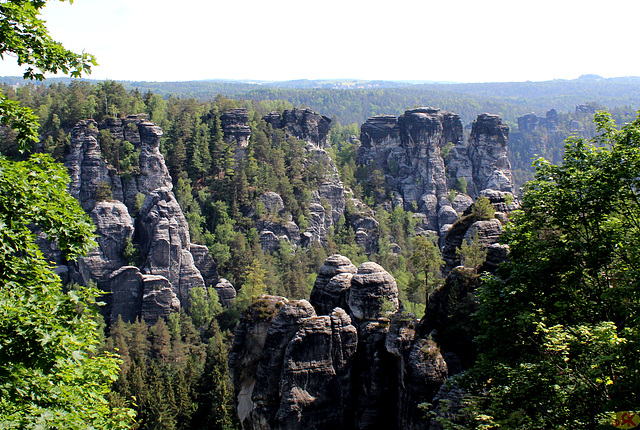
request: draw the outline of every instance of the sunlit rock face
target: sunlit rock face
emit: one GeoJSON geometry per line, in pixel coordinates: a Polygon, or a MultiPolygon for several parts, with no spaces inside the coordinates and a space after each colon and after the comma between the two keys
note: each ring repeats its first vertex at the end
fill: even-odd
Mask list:
{"type": "MultiPolygon", "coordinates": [[[[108,324],[121,315],[127,322],[141,317],[151,323],[188,304],[190,290],[195,287],[216,286],[218,282],[217,266],[204,245],[191,245],[187,221],[172,191],[172,181],[159,147],[162,129],[149,121],[146,115],[141,114],[120,118],[107,118],[102,124],[92,120],[80,121],[71,132],[70,151],[65,163],[71,178],[69,191],[90,215],[96,227],[96,241],[98,246],[86,256],[68,266],[69,280],[85,284],[93,282],[107,292],[105,314],[108,324]],[[99,136],[101,131],[109,132],[111,137],[119,142],[130,141],[137,154],[137,162],[125,175],[107,162],[100,146],[99,136]],[[103,195],[106,189],[112,196],[103,195]]],[[[233,287],[225,286],[224,293],[227,305],[235,295],[233,287]]]]}
{"type": "Polygon", "coordinates": [[[514,193],[513,177],[507,156],[508,128],[497,115],[482,114],[473,122],[468,142],[464,141],[462,123],[459,116],[454,113],[426,107],[408,110],[401,116],[382,115],[370,118],[361,126],[360,146],[357,155],[358,164],[366,166],[370,175],[380,175],[392,199],[391,204],[420,214],[423,223],[417,227],[423,232],[435,232],[442,239],[458,218],[485,189],[514,193]]]}

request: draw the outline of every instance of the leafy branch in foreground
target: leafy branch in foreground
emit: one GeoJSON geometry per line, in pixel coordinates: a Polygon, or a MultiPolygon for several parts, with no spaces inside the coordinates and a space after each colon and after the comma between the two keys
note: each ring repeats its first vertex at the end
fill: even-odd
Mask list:
{"type": "Polygon", "coordinates": [[[47,156],[40,155],[23,162],[10,162],[0,157],[0,428],[129,428],[134,412],[126,408],[111,408],[105,397],[118,374],[120,360],[114,355],[98,353],[99,339],[99,319],[95,299],[100,293],[96,288],[88,288],[63,291],[60,278],[56,275],[36,244],[33,229],[37,228],[60,248],[65,259],[71,259],[86,252],[95,243],[91,240],[93,227],[88,217],[66,190],[68,179],[65,169],[47,156]]]}
{"type": "Polygon", "coordinates": [[[611,417],[616,412],[637,410],[640,367],[636,356],[640,345],[640,190],[640,119],[617,130],[608,114],[600,113],[595,116],[600,135],[590,143],[575,139],[567,141],[563,164],[558,167],[540,159],[537,163],[535,179],[527,185],[523,198],[522,210],[513,217],[506,234],[510,249],[510,260],[495,277],[485,279],[479,291],[480,306],[474,317],[481,331],[477,339],[480,353],[478,361],[467,377],[471,392],[468,411],[477,419],[471,428],[482,428],[490,422],[503,428],[534,429],[565,428],[597,429],[611,427],[611,417]]]}

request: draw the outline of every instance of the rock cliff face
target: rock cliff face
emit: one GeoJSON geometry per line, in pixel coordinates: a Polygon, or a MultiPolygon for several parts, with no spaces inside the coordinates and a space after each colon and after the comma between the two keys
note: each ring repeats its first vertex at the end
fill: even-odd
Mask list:
{"type": "Polygon", "coordinates": [[[389,428],[417,430],[441,428],[436,421],[426,417],[425,404],[431,404],[429,416],[447,416],[460,408],[463,391],[446,383],[450,377],[469,367],[476,357],[474,343],[475,329],[468,321],[477,304],[475,292],[479,281],[474,270],[461,266],[456,249],[477,235],[481,245],[487,249],[487,260],[479,270],[493,271],[506,258],[507,247],[497,242],[509,213],[518,207],[518,202],[510,192],[486,189],[480,194],[488,199],[496,212],[493,219],[480,219],[468,206],[460,219],[456,219],[444,237],[443,254],[446,264],[447,280],[429,296],[424,317],[420,321],[402,310],[395,279],[378,264],[367,262],[356,268],[347,257],[335,254],[328,257],[318,273],[309,301],[289,301],[283,297],[261,296],[243,315],[236,334],[229,362],[242,429],[372,429],[389,428]]]}
{"type": "Polygon", "coordinates": [[[382,171],[385,184],[393,198],[393,205],[401,205],[406,210],[418,211],[423,220],[420,230],[437,232],[442,238],[459,217],[486,188],[514,193],[513,179],[507,154],[508,127],[502,124],[497,115],[482,114],[474,121],[468,142],[463,142],[463,127],[459,116],[451,112],[444,112],[434,108],[418,108],[409,110],[399,117],[386,115],[369,118],[361,128],[361,144],[357,156],[357,163],[382,171]]]}
{"type": "MultiPolygon", "coordinates": [[[[337,169],[334,162],[324,148],[328,146],[327,138],[331,120],[309,109],[292,109],[281,113],[272,112],[262,118],[276,130],[283,130],[285,134],[306,142],[306,155],[303,168],[308,169],[314,168],[323,172],[317,187],[313,189],[308,209],[308,225],[303,231],[284,211],[284,204],[281,196],[274,192],[267,192],[258,199],[269,216],[263,217],[255,216],[256,227],[260,234],[261,247],[266,251],[274,251],[278,249],[281,240],[289,241],[293,246],[308,246],[315,242],[324,243],[329,230],[344,214],[347,201],[354,201],[354,204],[363,205],[353,199],[340,180],[337,169]]],[[[244,157],[242,147],[244,140],[238,137],[238,129],[248,129],[248,117],[245,110],[237,109],[223,114],[223,126],[226,142],[236,141],[236,156],[244,157]],[[226,128],[226,123],[233,124],[226,128]]]]}
{"type": "Polygon", "coordinates": [[[282,297],[262,296],[245,311],[238,327],[230,357],[230,366],[240,420],[244,429],[316,429],[339,428],[366,429],[391,428],[413,429],[424,428],[423,412],[418,405],[434,398],[448,375],[448,366],[435,341],[419,335],[419,322],[399,310],[398,292],[395,280],[381,266],[370,262],[361,264],[357,270],[345,256],[331,255],[320,270],[310,301],[289,301],[282,297]]]}
{"type": "MultiPolygon", "coordinates": [[[[191,244],[187,221],[172,192],[172,181],[158,147],[163,130],[148,121],[145,114],[119,119],[111,118],[100,124],[92,120],[80,121],[71,132],[71,149],[65,164],[71,176],[70,192],[90,214],[97,228],[97,247],[86,256],[78,259],[77,268],[70,264],[73,280],[86,284],[91,281],[110,294],[105,296],[107,322],[114,321],[119,314],[126,322],[142,316],[149,324],[188,304],[189,292],[193,287],[218,286],[217,266],[204,246],[191,244]],[[115,140],[131,142],[139,153],[138,162],[132,172],[122,176],[115,167],[108,164],[103,157],[98,140],[99,130],[109,130],[115,140]],[[113,201],[98,201],[98,191],[106,187],[111,190],[113,201]]],[[[236,296],[232,286],[220,286],[227,301],[236,296]]]]}
{"type": "Polygon", "coordinates": [[[298,139],[306,141],[318,150],[328,146],[327,137],[330,127],[331,119],[325,116],[319,114],[309,109],[294,109],[292,110],[286,110],[281,114],[273,112],[262,118],[275,129],[283,129],[288,133],[298,139]]]}

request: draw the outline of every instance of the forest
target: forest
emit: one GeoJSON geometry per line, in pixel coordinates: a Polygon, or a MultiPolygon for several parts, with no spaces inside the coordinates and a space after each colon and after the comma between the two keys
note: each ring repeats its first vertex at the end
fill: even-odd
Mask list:
{"type": "MultiPolygon", "coordinates": [[[[638,80],[603,80],[585,76],[578,82],[458,85],[437,84],[357,90],[275,87],[222,83],[157,86],[78,80],[18,85],[6,80],[0,89],[0,337],[0,426],[6,428],[239,429],[229,376],[228,354],[239,319],[255,298],[265,293],[308,300],[319,270],[329,255],[339,253],[357,265],[370,260],[384,267],[397,282],[402,309],[420,319],[425,313],[429,295],[445,284],[437,239],[415,234],[417,220],[412,211],[391,204],[383,173],[375,166],[355,163],[360,124],[372,115],[401,113],[406,108],[430,105],[457,112],[466,125],[484,110],[500,114],[513,129],[509,155],[521,194],[521,210],[513,212],[502,240],[510,245],[509,260],[492,275],[475,273],[486,256],[472,240],[458,250],[476,288],[468,320],[478,349],[475,362],[452,382],[466,389],[460,410],[438,419],[445,428],[610,429],[616,413],[637,410],[639,325],[638,320],[638,181],[640,169],[640,120],[636,119],[638,80]],[[173,181],[173,192],[186,218],[192,243],[207,245],[218,269],[239,290],[234,304],[223,308],[213,288],[191,289],[189,306],[150,326],[142,320],[106,324],[99,311],[101,292],[93,285],[64,285],[36,244],[36,229],[55,241],[65,259],[71,261],[94,247],[92,222],[66,190],[70,178],[62,164],[70,150],[70,132],[77,122],[89,118],[101,121],[143,112],[165,132],[159,144],[173,181]],[[258,199],[268,191],[282,196],[284,216],[302,227],[308,224],[311,193],[330,167],[308,161],[306,143],[270,125],[263,116],[295,107],[309,107],[333,119],[326,150],[337,167],[341,183],[374,214],[378,242],[372,251],[358,245],[350,220],[361,208],[349,207],[328,233],[325,242],[295,249],[284,239],[273,252],[262,248],[254,220],[273,220],[281,215],[267,212],[258,199]],[[235,157],[234,146],[223,138],[222,115],[239,107],[247,110],[252,135],[243,157],[235,157]],[[552,108],[559,111],[555,128],[514,132],[518,118],[535,110],[541,115],[552,108]]],[[[31,22],[36,37],[15,36],[0,51],[22,54],[36,48],[53,55],[25,59],[32,66],[26,77],[42,80],[44,72],[70,71],[77,76],[90,70],[94,57],[69,51],[50,39],[43,23],[36,20],[40,4],[11,2],[0,5],[1,14],[11,22],[31,22]]],[[[139,154],[133,144],[102,129],[97,135],[102,157],[120,176],[135,175],[139,154]]],[[[496,214],[486,198],[478,198],[466,218],[489,220],[496,214]]],[[[137,264],[138,251],[131,243],[122,256],[137,264]]],[[[103,189],[101,199],[112,200],[111,189],[103,189]]]]}

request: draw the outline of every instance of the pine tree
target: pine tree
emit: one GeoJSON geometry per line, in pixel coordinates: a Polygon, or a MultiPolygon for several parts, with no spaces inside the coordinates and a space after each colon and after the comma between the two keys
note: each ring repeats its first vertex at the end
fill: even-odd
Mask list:
{"type": "Polygon", "coordinates": [[[208,342],[206,362],[203,373],[197,384],[197,398],[198,408],[193,417],[192,428],[218,430],[230,430],[235,428],[232,400],[233,393],[230,384],[227,364],[228,360],[226,347],[215,319],[212,325],[212,335],[208,342]]]}

